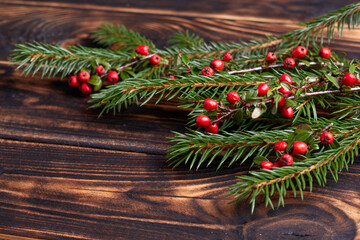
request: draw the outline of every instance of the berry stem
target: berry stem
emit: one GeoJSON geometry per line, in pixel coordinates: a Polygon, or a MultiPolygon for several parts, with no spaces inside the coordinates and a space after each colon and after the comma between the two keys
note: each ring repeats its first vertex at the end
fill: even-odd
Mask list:
{"type": "Polygon", "coordinates": [[[330,131],[333,125],[333,123],[331,123],[325,127],[321,130],[321,132],[330,131]]]}
{"type": "MultiPolygon", "coordinates": [[[[303,95],[297,97],[298,98],[302,98],[306,97],[322,95],[331,94],[342,93],[343,91],[339,89],[335,90],[329,90],[316,92],[306,93],[303,95]]],[[[353,92],[360,91],[360,87],[356,87],[348,90],[348,92],[353,92]]],[[[272,98],[268,98],[262,102],[269,103],[272,101],[272,98]]],[[[284,96],[284,98],[289,99],[294,99],[295,97],[296,96],[287,96],[289,97],[284,96]]]]}
{"type": "MultiPolygon", "coordinates": [[[[261,71],[266,69],[275,68],[284,67],[284,65],[282,64],[271,64],[273,65],[266,66],[262,66],[246,69],[231,71],[227,73],[232,74],[245,73],[250,72],[261,71]]],[[[320,63],[314,62],[310,62],[310,65],[317,65],[320,63]]],[[[298,65],[299,66],[305,66],[305,63],[300,62],[298,65]]]]}
{"type": "MultiPolygon", "coordinates": [[[[284,67],[284,65],[282,64],[274,64],[267,66],[263,66],[246,69],[231,71],[227,73],[230,74],[235,74],[251,72],[261,71],[263,70],[277,68],[284,67]]],[[[300,62],[296,65],[299,67],[303,67],[308,65],[313,66],[319,65],[322,66],[326,66],[327,64],[323,62],[309,62],[308,64],[302,63],[304,62],[300,62]]],[[[341,66],[344,64],[340,63],[336,63],[337,65],[341,66]]]]}
{"type": "Polygon", "coordinates": [[[135,60],[135,61],[128,63],[120,67],[116,68],[115,69],[120,72],[121,71],[128,67],[129,67],[141,61],[148,59],[154,55],[156,54],[152,54],[150,55],[149,55],[143,58],[135,60]]]}
{"type": "MultiPolygon", "coordinates": [[[[333,94],[338,93],[342,93],[343,91],[339,89],[337,90],[331,90],[321,91],[317,92],[307,93],[302,96],[299,97],[302,97],[315,96],[320,95],[333,94]]],[[[356,88],[352,88],[347,91],[352,92],[360,91],[360,87],[354,87],[356,88]]],[[[295,97],[296,96],[292,96],[288,97],[288,99],[294,99],[295,97]]]]}
{"type": "Polygon", "coordinates": [[[235,109],[228,109],[227,112],[223,113],[223,115],[219,118],[217,120],[211,121],[211,124],[218,123],[222,122],[223,121],[233,114],[240,110],[241,109],[243,108],[237,108],[235,109]]]}

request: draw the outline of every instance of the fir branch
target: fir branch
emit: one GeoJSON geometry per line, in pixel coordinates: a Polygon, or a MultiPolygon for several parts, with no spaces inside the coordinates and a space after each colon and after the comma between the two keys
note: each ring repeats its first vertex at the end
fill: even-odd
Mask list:
{"type": "Polygon", "coordinates": [[[186,164],[190,161],[190,169],[196,165],[197,170],[203,163],[207,162],[207,167],[221,154],[222,158],[219,162],[217,168],[218,169],[231,157],[231,161],[227,164],[230,166],[241,159],[241,163],[243,163],[256,153],[259,156],[265,156],[268,154],[267,147],[275,142],[286,138],[293,130],[291,129],[286,130],[279,130],[259,132],[253,131],[245,131],[232,133],[216,134],[217,135],[203,133],[196,131],[190,131],[190,133],[184,134],[174,132],[175,136],[176,137],[170,138],[170,142],[176,143],[168,149],[168,161],[175,167],[182,163],[186,164]]]}
{"type": "Polygon", "coordinates": [[[190,133],[183,134],[174,132],[175,136],[168,139],[174,144],[168,150],[169,162],[175,167],[181,164],[190,164],[190,168],[195,167],[199,168],[202,164],[208,166],[212,163],[216,162],[219,169],[225,161],[231,160],[228,166],[240,161],[242,163],[251,157],[254,152],[258,156],[268,156],[269,152],[267,148],[277,141],[285,141],[289,136],[297,127],[306,125],[310,128],[314,129],[314,133],[324,131],[324,126],[331,126],[336,137],[344,137],[358,129],[353,126],[360,124],[360,120],[356,119],[342,120],[335,118],[318,118],[316,122],[311,119],[299,117],[295,123],[283,118],[265,117],[261,119],[247,119],[240,123],[237,130],[230,132],[225,131],[215,134],[204,133],[197,131],[190,130],[190,133]],[[241,151],[242,155],[238,155],[235,159],[234,156],[241,151]],[[220,160],[215,158],[217,156],[223,158],[220,160]],[[257,148],[256,152],[252,151],[257,148]]]}
{"type": "Polygon", "coordinates": [[[236,76],[226,76],[226,78],[220,77],[190,76],[173,79],[152,79],[132,78],[109,87],[96,94],[93,94],[90,102],[95,103],[92,107],[102,107],[103,111],[100,113],[112,111],[115,113],[120,110],[123,106],[125,107],[134,102],[138,103],[140,99],[143,101],[142,105],[149,101],[153,97],[157,96],[157,103],[164,97],[169,100],[175,97],[180,97],[187,95],[198,95],[208,91],[221,88],[225,91],[229,91],[237,87],[242,87],[246,89],[257,84],[264,79],[260,76],[256,77],[236,76]]]}
{"type": "MultiPolygon", "coordinates": [[[[282,40],[281,37],[269,36],[267,40],[254,39],[249,42],[243,41],[239,43],[216,43],[212,42],[209,44],[205,44],[199,47],[201,51],[193,49],[189,49],[188,51],[183,51],[191,58],[211,58],[215,56],[220,56],[227,52],[234,54],[236,59],[242,56],[246,56],[253,55],[257,54],[259,50],[267,50],[268,48],[276,46],[283,42],[283,38],[282,40]]],[[[264,56],[263,54],[260,55],[264,56]]]]}
{"type": "Polygon", "coordinates": [[[306,27],[301,29],[297,29],[283,35],[285,39],[291,38],[300,42],[306,41],[308,43],[311,39],[314,41],[320,37],[321,44],[323,44],[324,32],[326,32],[327,36],[328,44],[335,36],[335,31],[337,27],[338,37],[342,35],[344,27],[347,24],[349,30],[354,28],[359,25],[360,21],[360,2],[355,2],[337,10],[332,11],[322,16],[318,17],[311,21],[299,25],[306,27]]]}
{"type": "Polygon", "coordinates": [[[342,119],[346,117],[350,116],[354,118],[359,118],[360,116],[360,106],[359,102],[360,100],[360,96],[356,94],[352,94],[354,95],[350,95],[350,97],[338,97],[338,101],[333,101],[330,106],[336,109],[338,109],[332,114],[334,114],[338,115],[339,119],[342,119]]]}
{"type": "Polygon", "coordinates": [[[154,43],[150,40],[142,36],[138,33],[127,29],[124,25],[114,24],[103,24],[91,35],[95,42],[104,46],[109,46],[113,45],[112,48],[115,49],[120,49],[126,51],[132,51],[139,45],[148,45],[151,51],[156,49],[154,43]]]}
{"type": "Polygon", "coordinates": [[[250,176],[246,175],[238,177],[241,181],[231,186],[231,194],[233,194],[235,198],[234,202],[237,202],[244,198],[249,198],[253,212],[257,198],[260,194],[264,195],[266,206],[270,204],[273,207],[272,201],[270,197],[274,195],[275,191],[279,195],[278,206],[284,205],[284,197],[286,194],[286,189],[291,188],[295,197],[299,190],[302,199],[303,197],[303,191],[306,187],[306,180],[309,180],[310,191],[312,191],[313,177],[317,180],[320,185],[324,185],[326,182],[326,177],[329,170],[335,180],[339,179],[337,173],[354,161],[354,157],[358,155],[358,148],[360,143],[360,139],[358,135],[360,132],[357,128],[353,129],[352,133],[345,136],[339,143],[339,147],[325,150],[314,154],[314,156],[301,162],[296,162],[291,166],[279,168],[274,168],[273,170],[253,171],[249,172],[250,176]]]}
{"type": "Polygon", "coordinates": [[[194,34],[190,34],[188,29],[185,32],[179,31],[175,33],[176,34],[170,36],[170,38],[167,43],[172,45],[172,47],[185,48],[195,48],[201,46],[204,42],[203,38],[193,33],[194,34]]]}
{"type": "Polygon", "coordinates": [[[33,75],[42,68],[42,77],[47,76],[54,76],[59,73],[61,73],[61,77],[64,77],[75,71],[78,71],[82,68],[86,68],[90,67],[92,62],[98,64],[103,61],[110,63],[113,65],[120,65],[125,62],[131,60],[131,54],[119,51],[103,49],[91,48],[80,46],[72,46],[65,48],[55,44],[54,45],[35,42],[34,43],[20,44],[15,45],[17,47],[12,53],[12,57],[11,61],[15,64],[19,64],[18,68],[25,66],[22,73],[29,74],[32,70],[33,75]]]}

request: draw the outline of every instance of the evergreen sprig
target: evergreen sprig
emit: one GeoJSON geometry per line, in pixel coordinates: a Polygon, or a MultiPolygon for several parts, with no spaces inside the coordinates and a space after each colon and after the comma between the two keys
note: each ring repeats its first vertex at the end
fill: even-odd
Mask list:
{"type": "Polygon", "coordinates": [[[174,144],[168,148],[168,161],[175,167],[181,164],[190,165],[190,168],[196,167],[197,169],[201,166],[208,166],[215,163],[218,170],[227,161],[229,161],[228,167],[235,163],[239,162],[243,163],[247,160],[251,160],[251,156],[256,153],[256,156],[264,156],[266,157],[274,152],[268,151],[277,141],[287,141],[289,134],[293,132],[299,127],[306,126],[311,129],[321,129],[331,124],[334,131],[341,135],[354,128],[360,121],[356,119],[346,120],[339,120],[338,117],[328,118],[321,117],[314,121],[305,117],[299,117],[295,123],[282,118],[266,117],[256,120],[247,119],[236,126],[238,127],[232,131],[221,131],[215,135],[198,131],[189,130],[189,133],[182,133],[174,132],[175,136],[170,138],[170,142],[174,144]]]}
{"type": "Polygon", "coordinates": [[[321,45],[323,44],[324,36],[327,36],[328,43],[335,38],[336,30],[338,37],[341,37],[344,28],[347,24],[349,30],[353,29],[359,25],[360,21],[360,2],[356,2],[342,8],[332,11],[311,21],[299,25],[306,27],[305,28],[297,29],[283,35],[283,39],[291,39],[296,40],[299,42],[306,42],[308,46],[310,40],[314,41],[320,38],[321,45]]]}
{"type": "Polygon", "coordinates": [[[235,203],[244,198],[248,199],[252,205],[252,211],[254,210],[258,195],[262,195],[265,200],[265,206],[269,205],[274,208],[271,197],[276,193],[278,197],[278,206],[284,205],[284,198],[289,187],[293,192],[295,198],[298,191],[303,200],[303,192],[309,185],[309,191],[312,192],[313,181],[315,178],[320,186],[325,185],[328,172],[330,172],[336,182],[338,178],[338,172],[345,168],[347,169],[349,163],[353,163],[356,155],[358,155],[360,140],[359,136],[360,130],[354,127],[351,132],[342,139],[338,141],[339,146],[336,148],[330,148],[320,152],[316,153],[310,158],[305,159],[300,162],[295,162],[292,166],[277,168],[272,170],[250,171],[249,175],[245,175],[237,177],[240,181],[230,187],[231,191],[235,198],[235,203]]]}
{"type": "Polygon", "coordinates": [[[88,68],[93,64],[97,65],[101,63],[105,65],[120,65],[132,59],[132,55],[122,51],[94,48],[90,48],[82,46],[69,46],[67,49],[56,44],[49,44],[34,42],[35,43],[17,44],[17,48],[13,50],[11,60],[14,64],[18,64],[17,70],[18,69],[24,66],[23,72],[27,75],[31,72],[34,74],[42,69],[42,77],[47,76],[54,76],[59,73],[61,73],[61,77],[64,77],[83,68],[88,68]]]}
{"type": "Polygon", "coordinates": [[[104,46],[108,46],[113,45],[113,48],[118,49],[125,51],[131,51],[135,49],[139,45],[148,45],[151,50],[156,49],[155,44],[150,40],[136,32],[127,29],[124,25],[114,24],[103,24],[93,33],[92,37],[95,42],[104,46]]]}
{"type": "Polygon", "coordinates": [[[204,43],[204,39],[194,33],[190,34],[189,30],[184,31],[186,32],[179,31],[174,34],[175,35],[170,36],[170,38],[167,43],[171,45],[172,47],[183,48],[194,48],[199,47],[204,43]]]}
{"type": "Polygon", "coordinates": [[[288,129],[286,130],[260,131],[239,131],[231,133],[217,134],[216,135],[204,133],[197,131],[190,131],[189,133],[185,134],[174,132],[175,136],[174,138],[170,138],[170,140],[174,145],[168,149],[168,159],[174,167],[178,166],[180,164],[186,164],[190,163],[190,169],[194,167],[198,170],[202,164],[208,166],[213,163],[216,158],[220,156],[221,160],[218,160],[217,169],[223,166],[226,161],[230,162],[226,165],[229,167],[239,161],[242,163],[249,159],[256,154],[256,156],[266,156],[269,154],[268,147],[278,141],[285,139],[294,129],[288,129]]]}
{"type": "Polygon", "coordinates": [[[96,108],[101,107],[106,112],[113,111],[113,113],[120,111],[122,107],[126,107],[133,102],[139,104],[140,100],[142,105],[143,105],[156,96],[158,102],[163,98],[170,100],[176,97],[181,98],[187,96],[192,96],[205,94],[206,92],[212,95],[216,94],[215,89],[222,89],[222,91],[229,91],[237,87],[243,87],[245,90],[252,86],[253,87],[264,79],[260,76],[256,77],[236,76],[204,76],[200,75],[190,76],[192,75],[185,77],[179,76],[170,82],[168,79],[154,79],[132,78],[115,85],[110,86],[98,93],[93,95],[91,100],[94,104],[92,107],[96,108]]]}

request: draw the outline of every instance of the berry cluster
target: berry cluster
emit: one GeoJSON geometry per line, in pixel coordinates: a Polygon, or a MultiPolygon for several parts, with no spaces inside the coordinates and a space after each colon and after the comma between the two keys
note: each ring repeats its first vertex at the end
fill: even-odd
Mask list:
{"type": "MultiPolygon", "coordinates": [[[[289,57],[284,60],[283,65],[286,68],[294,68],[296,64],[296,63],[295,59],[299,59],[303,57],[308,54],[308,49],[303,46],[296,46],[298,47],[294,48],[290,55],[293,57],[289,57]]],[[[270,65],[276,62],[277,58],[277,55],[273,52],[268,52],[265,57],[265,62],[270,65]]],[[[319,50],[319,56],[322,58],[330,58],[331,56],[331,52],[328,48],[324,47],[319,50]]]]}
{"type": "MultiPolygon", "coordinates": [[[[205,99],[203,107],[206,111],[211,111],[215,110],[217,114],[211,114],[218,118],[212,121],[208,116],[202,114],[197,117],[196,122],[196,127],[204,127],[207,132],[212,133],[216,133],[218,129],[218,124],[222,122],[229,117],[233,117],[237,110],[247,110],[252,107],[256,107],[256,104],[262,103],[263,104],[271,103],[274,108],[279,109],[282,117],[285,118],[292,118],[294,115],[293,102],[286,99],[294,98],[294,95],[299,95],[298,91],[306,92],[317,84],[322,83],[319,81],[302,86],[294,86],[292,77],[288,73],[284,73],[278,78],[278,83],[280,86],[270,89],[268,83],[260,83],[257,87],[254,97],[262,99],[258,103],[254,104],[242,97],[235,91],[228,92],[226,99],[228,105],[224,106],[221,101],[221,99],[219,104],[215,99],[205,99]],[[292,104],[288,104],[289,101],[292,104]]],[[[292,50],[291,57],[285,58],[284,65],[285,68],[293,68],[296,64],[294,59],[302,58],[308,54],[308,50],[302,46],[298,46],[292,50]]],[[[210,62],[210,66],[207,66],[202,69],[202,75],[207,76],[213,75],[215,70],[221,71],[224,67],[224,62],[220,59],[215,59],[210,62]]],[[[348,72],[342,76],[341,85],[347,87],[351,87],[355,84],[360,84],[360,82],[353,73],[348,72]]],[[[331,57],[331,52],[329,48],[324,47],[319,50],[318,56],[322,58],[327,58],[331,57]]],[[[266,64],[273,64],[277,58],[276,54],[272,52],[268,52],[265,57],[266,64]]],[[[232,55],[228,52],[223,55],[223,60],[232,60],[232,55]]]]}
{"type": "MultiPolygon", "coordinates": [[[[148,56],[149,54],[149,46],[147,45],[139,45],[135,50],[136,53],[143,56],[148,56]]],[[[153,54],[149,59],[149,63],[152,65],[156,65],[160,63],[161,61],[161,57],[159,55],[155,54],[153,54]]]]}
{"type": "Polygon", "coordinates": [[[103,65],[99,65],[94,69],[95,74],[91,75],[89,70],[81,70],[77,76],[71,76],[68,81],[69,86],[72,87],[78,87],[82,94],[86,96],[90,94],[93,91],[97,92],[96,91],[100,90],[102,86],[102,82],[101,78],[106,77],[109,83],[111,84],[115,84],[119,80],[119,76],[117,72],[113,70],[106,73],[106,71],[103,65]]]}
{"type": "MultiPolygon", "coordinates": [[[[305,155],[309,150],[309,148],[308,144],[302,141],[297,141],[293,142],[291,147],[288,147],[288,143],[283,141],[279,141],[274,144],[274,152],[276,153],[277,159],[275,162],[269,161],[270,160],[261,161],[259,165],[262,169],[266,169],[270,170],[275,167],[278,167],[291,166],[294,161],[294,156],[305,155]]],[[[329,145],[333,142],[334,138],[333,134],[327,131],[324,131],[320,136],[320,140],[323,145],[329,145]]]]}
{"type": "MultiPolygon", "coordinates": [[[[198,127],[202,127],[206,128],[205,131],[211,133],[216,134],[218,130],[218,126],[216,122],[211,122],[210,118],[208,116],[204,115],[199,115],[196,120],[196,126],[198,127]]],[[[210,111],[215,110],[218,106],[218,104],[216,100],[209,98],[204,100],[204,109],[208,111],[210,111]]]]}
{"type": "Polygon", "coordinates": [[[210,62],[209,66],[204,67],[201,71],[201,74],[205,76],[210,76],[214,75],[216,69],[218,71],[224,70],[223,69],[225,65],[224,62],[231,61],[233,57],[232,56],[230,53],[231,52],[227,52],[223,55],[222,60],[217,58],[218,59],[214,59],[210,62]]]}
{"type": "MultiPolygon", "coordinates": [[[[91,70],[87,69],[81,69],[77,76],[75,75],[69,77],[68,83],[70,87],[78,88],[83,95],[88,96],[92,91],[96,92],[100,90],[103,84],[103,78],[106,78],[109,84],[116,84],[119,80],[119,70],[114,69],[112,70],[110,65],[106,62],[107,68],[100,64],[95,67],[91,70]]],[[[135,49],[135,53],[139,55],[137,57],[149,55],[149,47],[146,45],[140,45],[135,49]]],[[[150,65],[156,65],[161,62],[161,58],[158,54],[153,54],[149,59],[150,65]]]]}

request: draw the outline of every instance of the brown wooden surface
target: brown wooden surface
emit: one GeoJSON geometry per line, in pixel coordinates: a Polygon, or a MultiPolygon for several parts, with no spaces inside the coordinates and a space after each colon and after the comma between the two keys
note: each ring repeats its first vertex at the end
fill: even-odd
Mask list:
{"type": "MultiPolygon", "coordinates": [[[[313,193],[305,193],[304,201],[288,196],[286,200],[287,206],[273,211],[260,204],[251,216],[248,204],[228,205],[231,198],[226,196],[227,186],[235,182],[235,176],[246,172],[247,167],[234,167],[216,172],[213,168],[190,172],[184,166],[174,171],[166,163],[165,149],[169,146],[166,137],[171,136],[170,130],[184,131],[187,113],[164,104],[147,106],[140,108],[133,106],[114,117],[107,116],[97,119],[98,110],[87,110],[87,101],[74,90],[68,88],[66,82],[56,79],[24,78],[8,64],[8,55],[14,44],[34,40],[52,43],[68,41],[89,43],[86,39],[89,33],[104,22],[125,24],[128,28],[139,31],[155,41],[161,47],[170,34],[179,29],[189,29],[200,34],[207,40],[244,40],[268,34],[281,33],[296,27],[297,22],[307,20],[353,1],[282,1],[236,1],[232,0],[184,1],[76,1],[63,0],[51,1],[9,1],[0,1],[0,202],[0,239],[258,239],[349,239],[360,238],[360,185],[360,165],[357,161],[347,172],[341,173],[337,184],[330,177],[326,188],[315,187],[313,193]]],[[[360,50],[360,30],[345,33],[344,39],[333,44],[333,48],[348,52],[349,57],[358,57],[360,50]]]]}

